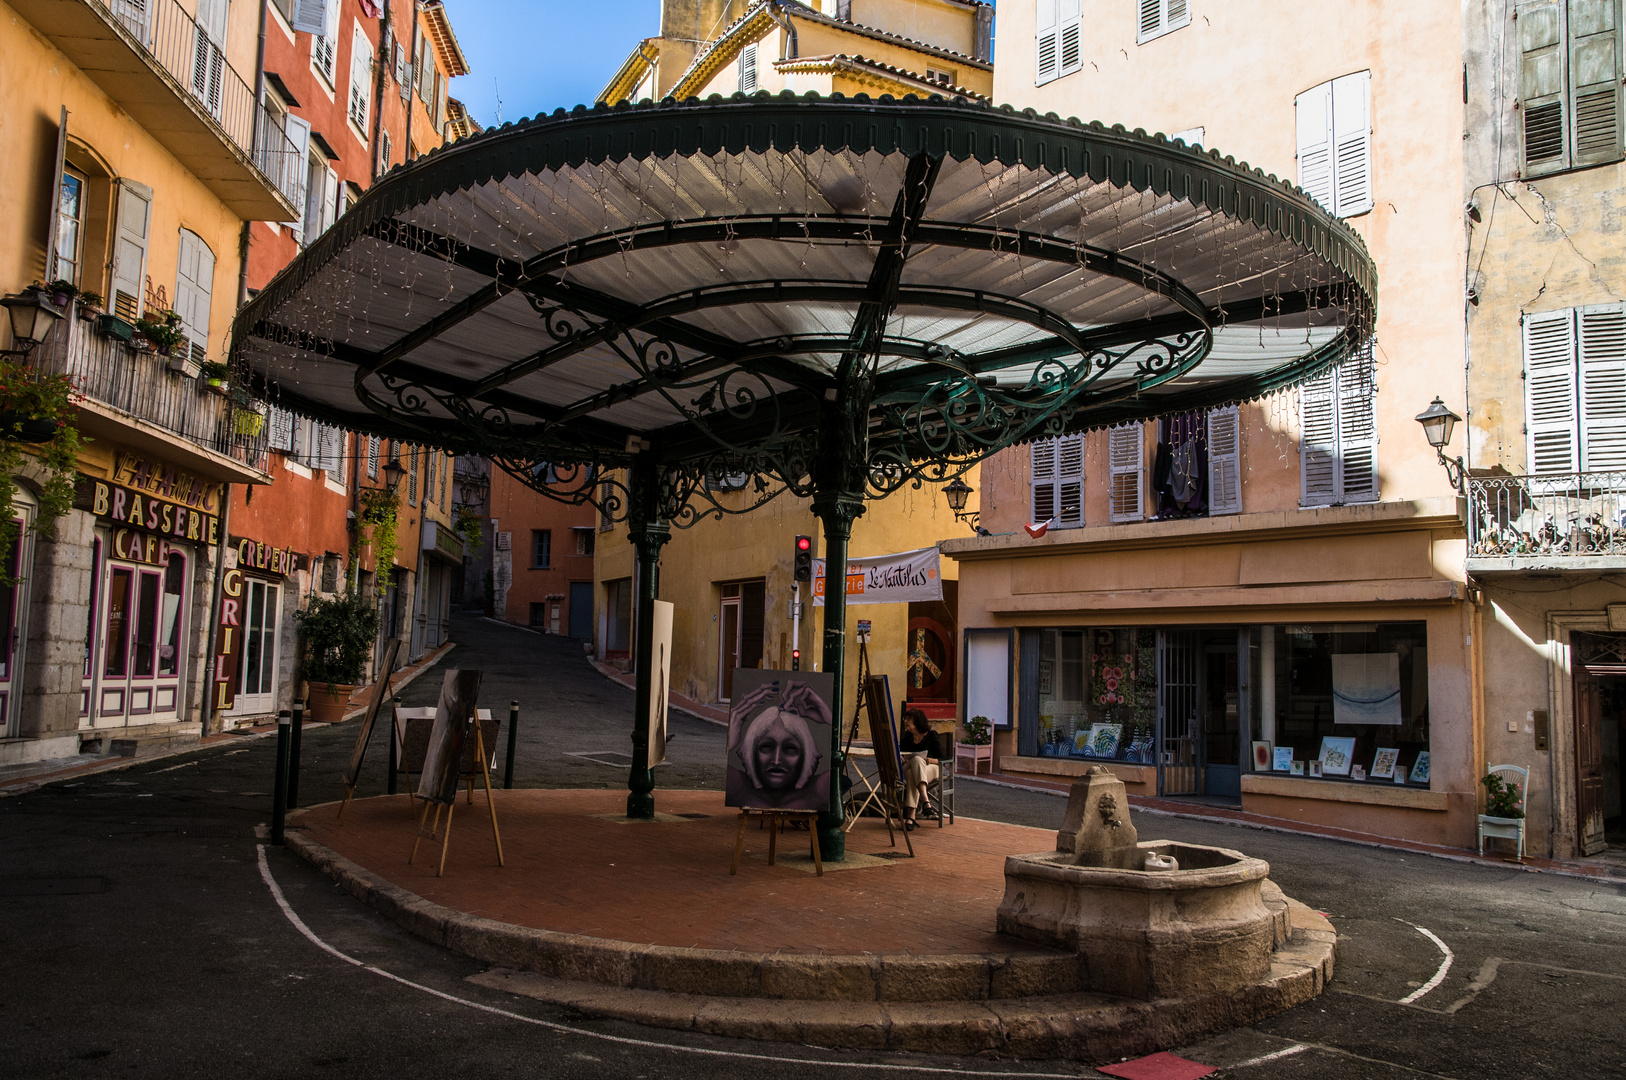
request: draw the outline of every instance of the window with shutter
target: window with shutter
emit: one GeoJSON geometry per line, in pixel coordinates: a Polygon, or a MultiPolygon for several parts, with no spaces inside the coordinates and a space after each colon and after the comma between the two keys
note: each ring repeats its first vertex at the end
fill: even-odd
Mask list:
{"type": "Polygon", "coordinates": [[[144,185],[122,178],[118,182],[116,227],[110,289],[112,309],[116,316],[133,323],[142,313],[143,284],[150,226],[152,190],[144,185]]]}
{"type": "Polygon", "coordinates": [[[1296,129],[1299,186],[1329,212],[1342,218],[1369,212],[1373,207],[1369,70],[1340,77],[1306,91],[1295,99],[1296,129]]]}
{"type": "Polygon", "coordinates": [[[327,0],[293,0],[292,16],[289,20],[291,26],[294,30],[311,34],[316,36],[331,35],[335,23],[329,20],[329,15],[333,8],[327,0]]]}
{"type": "Polygon", "coordinates": [[[319,423],[316,427],[316,443],[312,457],[307,463],[314,469],[332,471],[335,454],[335,429],[319,423]]]}
{"type": "Polygon", "coordinates": [[[1081,527],[1084,522],[1083,514],[1084,456],[1084,434],[1057,437],[1057,478],[1056,487],[1058,507],[1055,528],[1081,527]]]}
{"type": "Polygon", "coordinates": [[[1241,440],[1239,410],[1235,405],[1210,411],[1207,418],[1208,436],[1208,511],[1210,515],[1239,513],[1242,509],[1240,463],[1240,444],[1241,440]]]}
{"type": "Polygon", "coordinates": [[[1059,0],[1057,39],[1057,77],[1065,76],[1079,71],[1082,66],[1082,55],[1081,0],[1059,0]]]}
{"type": "Polygon", "coordinates": [[[194,27],[193,93],[212,115],[220,118],[225,65],[224,52],[226,37],[228,0],[199,0],[194,27]]]}
{"type": "Polygon", "coordinates": [[[111,7],[115,16],[144,47],[152,48],[152,11],[151,0],[112,0],[111,7]]]}
{"type": "Polygon", "coordinates": [[[1305,193],[1330,212],[1334,205],[1332,135],[1332,84],[1328,82],[1312,88],[1297,97],[1295,103],[1298,170],[1298,185],[1305,193]]]}
{"type": "Polygon", "coordinates": [[[348,117],[357,128],[365,143],[370,108],[372,63],[372,46],[358,22],[354,28],[353,35],[348,98],[348,117]]]}
{"type": "Polygon", "coordinates": [[[758,52],[756,43],[744,47],[741,52],[738,63],[738,72],[737,89],[742,92],[751,92],[757,89],[758,83],[758,52]]]}
{"type": "Polygon", "coordinates": [[[1109,519],[1113,522],[1131,522],[1144,520],[1144,429],[1141,423],[1132,423],[1110,429],[1108,434],[1109,496],[1109,519]]]}
{"type": "Polygon", "coordinates": [[[311,159],[310,178],[307,188],[307,202],[304,223],[304,242],[309,245],[332,225],[337,211],[338,185],[337,175],[323,157],[313,155],[311,159]]]}
{"type": "Polygon", "coordinates": [[[416,90],[418,97],[427,105],[432,97],[432,77],[434,68],[432,50],[426,38],[419,36],[416,66],[416,90]]]}
{"type": "Polygon", "coordinates": [[[1574,315],[1573,309],[1524,315],[1522,328],[1525,359],[1526,419],[1528,470],[1538,474],[1571,473],[1579,471],[1579,454],[1574,315]]]}
{"type": "Polygon", "coordinates": [[[270,449],[287,453],[293,450],[293,413],[274,407],[270,411],[268,422],[268,442],[270,449]]]}
{"type": "Polygon", "coordinates": [[[215,256],[201,238],[184,228],[180,233],[177,262],[177,278],[174,309],[181,316],[182,326],[189,340],[192,359],[200,363],[206,358],[215,256]]]}
{"type": "Polygon", "coordinates": [[[377,479],[379,463],[380,440],[375,436],[368,436],[367,461],[367,475],[369,479],[377,479]]]}
{"type": "Polygon", "coordinates": [[[1524,175],[1537,177],[1572,167],[1618,161],[1622,157],[1621,0],[1542,0],[1519,5],[1515,14],[1519,55],[1519,99],[1524,175]]]}
{"type": "Polygon", "coordinates": [[[411,446],[409,453],[408,478],[408,503],[413,506],[417,506],[418,491],[419,450],[417,446],[411,446]]]}
{"type": "Polygon", "coordinates": [[[1333,505],[1375,501],[1379,496],[1376,455],[1378,442],[1375,419],[1375,390],[1371,351],[1367,351],[1337,367],[1329,369],[1300,387],[1301,506],[1333,505]]]}
{"type": "Polygon", "coordinates": [[[339,0],[326,0],[324,19],[324,31],[312,38],[312,66],[330,88],[334,85],[336,69],[336,50],[339,16],[339,0]]]}
{"type": "Polygon", "coordinates": [[[1579,368],[1579,401],[1581,421],[1581,468],[1585,471],[1626,471],[1626,306],[1612,304],[1579,308],[1576,318],[1579,368]]]}
{"type": "Polygon", "coordinates": [[[1056,442],[1051,438],[1030,443],[1030,501],[1031,521],[1035,523],[1048,522],[1057,516],[1056,491],[1056,442]]]}
{"type": "Polygon", "coordinates": [[[1136,0],[1137,12],[1137,43],[1144,43],[1190,24],[1189,0],[1136,0]]]}
{"type": "Polygon", "coordinates": [[[1036,0],[1036,85],[1043,85],[1057,78],[1059,73],[1059,0],[1036,0]]]}

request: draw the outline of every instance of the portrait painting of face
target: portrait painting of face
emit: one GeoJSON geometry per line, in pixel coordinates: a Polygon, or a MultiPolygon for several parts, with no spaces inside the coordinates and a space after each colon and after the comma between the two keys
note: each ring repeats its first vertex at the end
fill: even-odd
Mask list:
{"type": "Polygon", "coordinates": [[[830,744],[833,719],[830,706],[833,678],[827,673],[737,669],[734,677],[728,739],[725,797],[728,806],[753,809],[820,810],[828,804],[830,744]]]}

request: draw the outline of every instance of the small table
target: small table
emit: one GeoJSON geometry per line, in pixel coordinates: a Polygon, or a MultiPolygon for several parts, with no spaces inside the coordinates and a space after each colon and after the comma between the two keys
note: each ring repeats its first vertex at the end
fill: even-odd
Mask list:
{"type": "Polygon", "coordinates": [[[977,775],[978,763],[984,760],[988,762],[991,776],[993,769],[992,744],[974,745],[960,742],[955,745],[955,763],[956,773],[960,768],[960,761],[970,760],[972,767],[972,776],[977,775]]]}

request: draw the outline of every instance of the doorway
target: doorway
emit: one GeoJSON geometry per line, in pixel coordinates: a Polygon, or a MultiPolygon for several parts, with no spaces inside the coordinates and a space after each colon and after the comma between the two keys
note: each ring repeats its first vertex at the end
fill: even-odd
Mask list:
{"type": "Polygon", "coordinates": [[[277,666],[279,654],[278,642],[282,588],[277,582],[245,577],[242,636],[242,650],[240,683],[232,709],[235,714],[254,715],[274,712],[276,708],[277,666]]]}
{"type": "Polygon", "coordinates": [[[1242,718],[1249,707],[1240,661],[1247,631],[1233,628],[1167,629],[1158,632],[1158,791],[1161,796],[1201,796],[1241,803],[1242,718]]]}
{"type": "Polygon", "coordinates": [[[162,565],[107,560],[102,583],[103,602],[97,637],[100,644],[93,723],[98,728],[169,722],[178,719],[184,635],[186,556],[171,550],[162,565]]]}
{"type": "Polygon", "coordinates": [[[592,638],[593,592],[593,583],[588,581],[570,582],[568,602],[568,617],[569,633],[571,637],[584,640],[592,638]]]}
{"type": "Polygon", "coordinates": [[[1574,633],[1572,640],[1575,653],[1574,695],[1578,850],[1582,856],[1600,855],[1610,848],[1626,849],[1626,820],[1623,816],[1621,762],[1622,727],[1626,720],[1626,636],[1574,633]]]}
{"type": "Polygon", "coordinates": [[[759,668],[763,655],[765,581],[758,580],[720,584],[719,635],[718,701],[731,702],[733,674],[737,668],[759,668]]]}

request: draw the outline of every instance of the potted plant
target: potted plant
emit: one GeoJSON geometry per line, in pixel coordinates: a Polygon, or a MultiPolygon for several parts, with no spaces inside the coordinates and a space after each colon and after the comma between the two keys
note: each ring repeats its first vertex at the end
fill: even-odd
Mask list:
{"type": "MultiPolygon", "coordinates": [[[[44,466],[47,477],[39,491],[39,511],[31,528],[38,534],[49,535],[57,521],[72,507],[81,437],[75,423],[74,386],[66,375],[45,375],[18,359],[0,359],[0,475],[14,476],[25,464],[24,442],[36,445],[27,452],[44,466]]],[[[9,566],[21,531],[13,510],[14,484],[0,484],[0,567],[9,566]]],[[[0,570],[0,584],[16,585],[10,575],[0,570]]]]}
{"type": "Polygon", "coordinates": [[[160,355],[168,357],[177,345],[181,344],[186,338],[181,326],[180,316],[176,312],[164,310],[153,313],[155,317],[137,319],[136,328],[157,351],[160,355]]]}
{"type": "Polygon", "coordinates": [[[78,316],[87,321],[95,321],[103,312],[104,298],[98,293],[91,291],[84,291],[79,294],[78,301],[78,316]]]}
{"type": "Polygon", "coordinates": [[[227,390],[229,381],[229,369],[226,364],[217,362],[204,362],[200,367],[200,378],[207,388],[223,393],[227,390]]]}
{"type": "Polygon", "coordinates": [[[986,716],[977,715],[967,720],[965,724],[965,744],[976,746],[988,745],[991,740],[991,722],[986,716]]]}
{"type": "Polygon", "coordinates": [[[306,646],[302,668],[303,678],[309,683],[306,715],[313,720],[332,723],[340,722],[352,692],[362,679],[378,633],[379,615],[375,601],[360,590],[351,589],[330,598],[316,597],[295,616],[305,636],[306,646]]]}
{"type": "Polygon", "coordinates": [[[153,351],[154,346],[150,339],[141,330],[136,330],[129,339],[129,346],[139,353],[147,353],[153,351]]]}
{"type": "Polygon", "coordinates": [[[1487,818],[1498,819],[1497,824],[1512,824],[1525,817],[1521,795],[1518,787],[1503,780],[1493,773],[1488,773],[1479,781],[1486,790],[1486,807],[1485,814],[1487,818]]]}
{"type": "Polygon", "coordinates": [[[79,291],[75,284],[65,279],[56,279],[43,286],[43,291],[50,294],[51,302],[59,308],[66,308],[79,291]]]}

